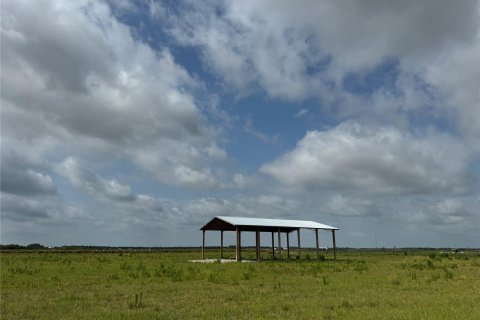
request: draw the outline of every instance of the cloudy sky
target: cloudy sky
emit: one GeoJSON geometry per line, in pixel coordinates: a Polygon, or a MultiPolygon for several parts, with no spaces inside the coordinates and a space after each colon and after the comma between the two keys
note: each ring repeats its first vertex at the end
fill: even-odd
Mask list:
{"type": "MultiPolygon", "coordinates": [[[[338,242],[339,246],[369,247],[382,246],[480,247],[480,1],[385,1],[381,0],[309,1],[152,1],[78,1],[2,0],[1,6],[1,243],[63,245],[183,246],[200,244],[199,227],[215,215],[307,219],[339,227],[338,242]]],[[[207,235],[207,244],[218,245],[218,234],[207,235]]],[[[321,234],[325,245],[330,245],[329,233],[321,234]]],[[[307,245],[314,237],[305,231],[307,245]]]]}

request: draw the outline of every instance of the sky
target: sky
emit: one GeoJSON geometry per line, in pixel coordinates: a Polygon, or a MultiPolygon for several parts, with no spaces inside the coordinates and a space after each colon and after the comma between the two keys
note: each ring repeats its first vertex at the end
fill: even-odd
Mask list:
{"type": "MultiPolygon", "coordinates": [[[[99,1],[1,0],[1,243],[62,245],[149,246],[199,246],[201,237],[200,227],[216,215],[311,220],[338,227],[337,246],[358,247],[480,247],[480,1],[359,0],[331,1],[244,0],[234,1],[99,1]]],[[[207,245],[219,245],[219,234],[207,231],[207,245]]],[[[329,232],[320,232],[322,245],[331,246],[329,232]]],[[[304,231],[305,245],[313,244],[314,232],[304,231]]],[[[254,243],[254,235],[246,235],[244,244],[254,243]]],[[[230,233],[225,242],[235,243],[230,233]]]]}

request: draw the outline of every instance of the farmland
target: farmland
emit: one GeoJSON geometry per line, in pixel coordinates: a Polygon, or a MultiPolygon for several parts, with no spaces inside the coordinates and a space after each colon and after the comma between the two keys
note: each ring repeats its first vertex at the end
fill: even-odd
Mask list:
{"type": "MultiPolygon", "coordinates": [[[[480,319],[480,255],[476,252],[457,253],[421,250],[338,251],[338,261],[333,261],[330,252],[316,261],[314,252],[304,252],[301,260],[263,261],[259,263],[225,264],[216,263],[206,264],[188,262],[189,259],[199,259],[199,251],[182,250],[145,252],[141,251],[85,252],[72,251],[62,252],[46,250],[42,251],[2,251],[1,256],[1,319],[258,319],[480,319]]],[[[207,250],[207,257],[218,258],[218,250],[207,250]]],[[[246,250],[245,256],[253,258],[255,252],[246,250]]],[[[265,249],[263,257],[269,256],[265,249]]]]}

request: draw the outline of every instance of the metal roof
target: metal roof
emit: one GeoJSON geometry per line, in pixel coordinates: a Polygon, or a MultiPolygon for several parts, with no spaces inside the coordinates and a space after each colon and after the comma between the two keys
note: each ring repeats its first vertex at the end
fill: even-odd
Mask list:
{"type": "Polygon", "coordinates": [[[219,222],[223,222],[235,227],[237,226],[242,227],[246,227],[249,229],[256,227],[265,228],[272,228],[293,229],[304,228],[311,229],[338,230],[338,228],[316,222],[313,221],[297,220],[273,219],[257,218],[235,217],[223,216],[217,216],[200,229],[205,230],[219,230],[226,229],[225,227],[218,224],[219,222]]]}

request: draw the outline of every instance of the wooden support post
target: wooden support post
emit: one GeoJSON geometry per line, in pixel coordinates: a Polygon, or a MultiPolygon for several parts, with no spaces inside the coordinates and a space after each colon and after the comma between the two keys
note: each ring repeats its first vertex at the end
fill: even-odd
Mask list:
{"type": "Polygon", "coordinates": [[[224,236],[224,232],[225,231],[221,230],[221,239],[220,254],[220,258],[223,259],[223,250],[224,236]]]}
{"type": "Polygon", "coordinates": [[[290,259],[290,247],[289,236],[289,232],[286,233],[287,249],[287,258],[290,259]]]}
{"type": "Polygon", "coordinates": [[[272,245],[272,259],[275,259],[275,255],[274,244],[274,232],[271,233],[272,245]]]}
{"type": "Polygon", "coordinates": [[[279,228],[278,235],[278,249],[279,259],[282,259],[282,254],[281,239],[281,233],[279,228]]]}
{"type": "Polygon", "coordinates": [[[205,259],[205,230],[202,230],[202,248],[201,252],[202,256],[202,259],[205,259]]]}
{"type": "Polygon", "coordinates": [[[300,260],[301,256],[301,248],[300,233],[300,228],[298,228],[297,231],[297,241],[298,249],[297,247],[298,253],[298,257],[300,260]]]}
{"type": "Polygon", "coordinates": [[[256,231],[256,260],[259,261],[260,261],[260,232],[258,228],[256,231]]]}
{"type": "Polygon", "coordinates": [[[316,239],[316,249],[317,261],[319,258],[319,238],[318,229],[315,229],[316,239]]]}
{"type": "Polygon", "coordinates": [[[241,237],[241,230],[239,227],[239,234],[238,232],[239,240],[239,259],[241,262],[242,258],[242,252],[241,237]]]}
{"type": "Polygon", "coordinates": [[[335,234],[335,230],[332,230],[332,236],[333,244],[334,256],[334,260],[336,260],[336,243],[335,234]]]}
{"type": "Polygon", "coordinates": [[[241,239],[240,230],[238,226],[236,228],[236,262],[240,262],[241,260],[241,239]]]}

